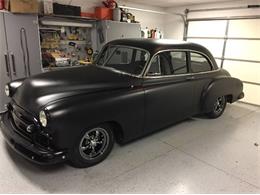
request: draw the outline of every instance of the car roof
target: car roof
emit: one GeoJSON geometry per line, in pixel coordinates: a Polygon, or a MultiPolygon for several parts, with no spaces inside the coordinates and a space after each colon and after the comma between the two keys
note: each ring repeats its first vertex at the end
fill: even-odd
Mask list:
{"type": "Polygon", "coordinates": [[[205,49],[207,50],[206,48],[198,44],[193,43],[189,42],[181,41],[170,39],[154,39],[140,38],[137,38],[133,39],[118,39],[110,42],[107,44],[118,45],[126,45],[135,47],[142,48],[150,52],[151,53],[155,53],[161,50],[170,49],[187,49],[199,51],[204,53],[205,49]]]}
{"type": "Polygon", "coordinates": [[[208,56],[212,62],[215,70],[217,67],[216,63],[214,59],[214,58],[207,48],[201,45],[195,43],[170,39],[160,39],[140,38],[132,38],[128,39],[120,39],[114,40],[106,44],[111,45],[125,45],[139,48],[147,50],[151,55],[151,56],[158,52],[162,50],[175,49],[179,49],[196,51],[204,54],[208,56]]]}

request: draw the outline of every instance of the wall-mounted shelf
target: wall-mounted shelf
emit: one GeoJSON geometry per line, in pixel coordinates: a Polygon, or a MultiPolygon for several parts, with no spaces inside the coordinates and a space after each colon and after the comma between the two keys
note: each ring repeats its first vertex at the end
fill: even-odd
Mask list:
{"type": "Polygon", "coordinates": [[[60,20],[71,20],[76,21],[74,20],[82,21],[93,22],[97,21],[97,19],[88,17],[75,16],[59,15],[47,15],[39,14],[39,19],[45,19],[60,20]]]}

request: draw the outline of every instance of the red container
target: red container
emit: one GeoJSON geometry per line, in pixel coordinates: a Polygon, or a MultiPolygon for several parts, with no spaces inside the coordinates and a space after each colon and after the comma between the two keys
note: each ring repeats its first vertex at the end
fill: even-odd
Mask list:
{"type": "Polygon", "coordinates": [[[97,19],[104,20],[112,20],[113,18],[113,9],[102,7],[96,7],[95,10],[95,15],[97,19]]]}
{"type": "Polygon", "coordinates": [[[6,7],[4,5],[5,1],[6,0],[0,0],[0,10],[4,9],[6,7]]]}

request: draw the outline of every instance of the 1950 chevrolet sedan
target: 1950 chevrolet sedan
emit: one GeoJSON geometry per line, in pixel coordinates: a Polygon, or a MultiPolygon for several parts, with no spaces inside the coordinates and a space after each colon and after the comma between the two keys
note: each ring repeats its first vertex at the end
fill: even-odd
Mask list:
{"type": "Polygon", "coordinates": [[[50,164],[68,160],[74,167],[87,167],[99,163],[107,157],[111,150],[115,140],[119,143],[124,143],[197,114],[205,113],[211,118],[217,118],[223,114],[227,102],[232,103],[244,97],[242,81],[232,77],[227,71],[218,68],[214,59],[207,49],[197,44],[167,40],[129,39],[114,40],[105,45],[93,65],[43,73],[30,78],[14,81],[6,85],[5,91],[11,100],[5,112],[1,114],[1,130],[7,141],[12,148],[26,158],[34,162],[42,164],[50,164]]]}

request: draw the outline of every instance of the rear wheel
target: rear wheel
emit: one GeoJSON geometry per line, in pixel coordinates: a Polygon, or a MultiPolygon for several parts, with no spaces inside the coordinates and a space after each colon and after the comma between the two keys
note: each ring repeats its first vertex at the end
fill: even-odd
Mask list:
{"type": "Polygon", "coordinates": [[[220,117],[223,113],[226,107],[226,105],[227,101],[225,96],[220,96],[222,97],[218,97],[214,103],[214,105],[212,107],[212,111],[207,114],[210,118],[216,118],[220,117]]]}
{"type": "Polygon", "coordinates": [[[89,129],[86,131],[82,132],[82,133],[77,140],[73,147],[69,152],[69,160],[72,166],[80,168],[84,168],[87,167],[92,166],[99,163],[105,159],[108,156],[112,149],[114,144],[114,136],[112,131],[109,125],[104,124],[93,128],[89,129]]]}

